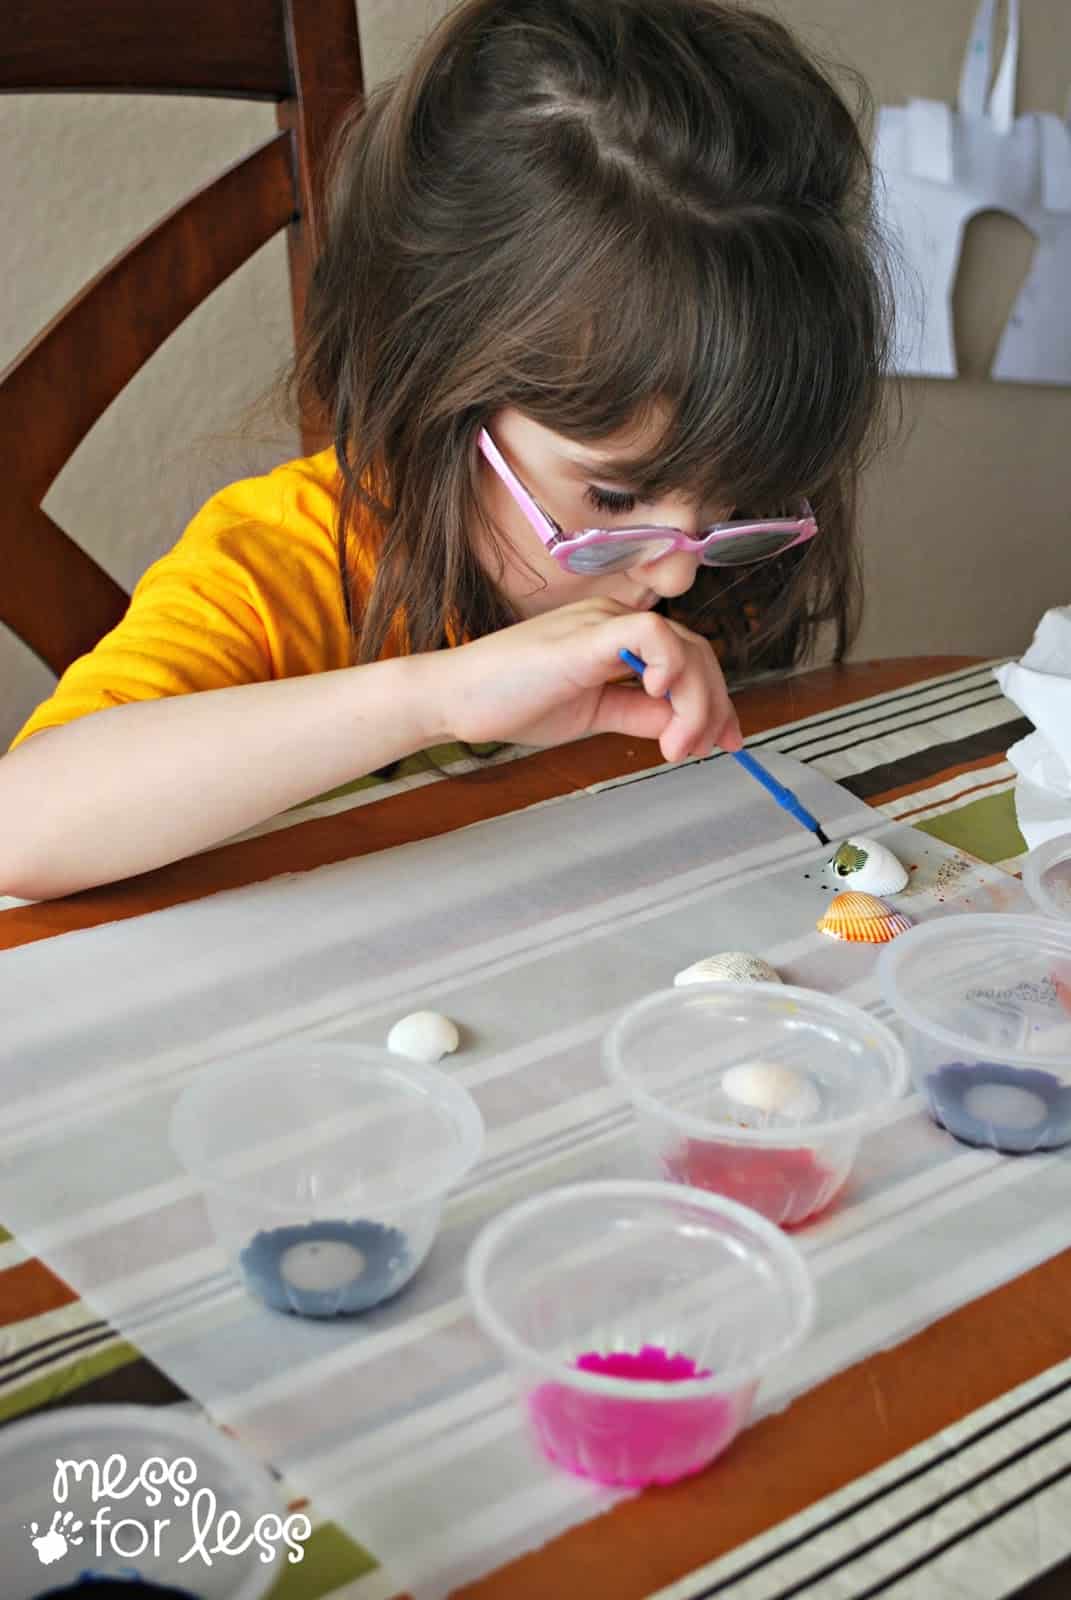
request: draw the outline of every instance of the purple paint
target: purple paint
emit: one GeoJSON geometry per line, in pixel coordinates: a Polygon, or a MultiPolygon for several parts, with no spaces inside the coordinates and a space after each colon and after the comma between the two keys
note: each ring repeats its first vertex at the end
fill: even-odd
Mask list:
{"type": "Polygon", "coordinates": [[[1022,1154],[1058,1148],[1071,1142],[1071,1087],[1054,1074],[1039,1070],[1014,1068],[998,1063],[975,1063],[949,1062],[927,1077],[926,1086],[933,1118],[961,1142],[1009,1153],[1022,1154]]]}
{"type": "Polygon", "coordinates": [[[623,1380],[620,1394],[595,1393],[565,1384],[547,1383],[537,1388],[529,1397],[529,1412],[543,1451],[552,1461],[575,1473],[603,1483],[635,1487],[656,1483],[669,1483],[702,1469],[729,1444],[748,1408],[752,1386],[742,1395],[721,1393],[666,1400],[630,1396],[625,1387],[630,1380],[671,1384],[713,1376],[709,1369],[701,1368],[688,1356],[646,1344],[638,1352],[586,1352],[573,1363],[578,1371],[623,1380]]]}

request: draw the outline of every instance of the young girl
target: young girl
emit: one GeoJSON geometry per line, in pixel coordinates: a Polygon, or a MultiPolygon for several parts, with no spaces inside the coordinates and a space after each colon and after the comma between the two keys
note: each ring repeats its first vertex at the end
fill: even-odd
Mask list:
{"type": "Polygon", "coordinates": [[[556,743],[605,729],[657,739],[666,760],[741,746],[741,731],[704,628],[709,605],[736,665],[801,660],[821,622],[834,621],[841,655],[854,619],[853,485],[878,409],[888,304],[872,228],[866,148],[841,96],[778,22],[718,0],[465,0],[350,129],[337,163],[328,241],[315,271],[296,392],[330,412],[335,447],[219,493],[139,584],[123,622],[67,672],[0,762],[0,892],[42,899],[139,872],[209,845],[316,794],[445,740],[556,743]],[[649,663],[641,686],[623,682],[622,647],[649,663]]]}

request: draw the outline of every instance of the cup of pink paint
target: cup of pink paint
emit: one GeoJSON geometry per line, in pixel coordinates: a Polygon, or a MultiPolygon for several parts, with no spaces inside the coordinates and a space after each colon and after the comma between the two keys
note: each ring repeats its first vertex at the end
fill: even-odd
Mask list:
{"type": "Polygon", "coordinates": [[[657,991],[633,1003],[619,1015],[603,1041],[606,1074],[627,1093],[635,1109],[638,1140],[651,1169],[671,1180],[726,1196],[784,1227],[794,1227],[822,1212],[838,1195],[850,1175],[862,1139],[903,1094],[910,1074],[904,1047],[891,1031],[860,1008],[833,995],[777,983],[716,981],[657,991]]]}
{"type": "Polygon", "coordinates": [[[814,1291],[801,1253],[779,1230],[752,1211],[718,1196],[659,1182],[621,1180],[578,1184],[548,1191],[510,1209],[481,1230],[465,1266],[468,1292],[476,1318],[506,1357],[537,1444],[552,1462],[601,1483],[634,1487],[675,1481],[700,1470],[725,1450],[749,1418],[761,1378],[802,1341],[814,1321],[814,1291]]]}

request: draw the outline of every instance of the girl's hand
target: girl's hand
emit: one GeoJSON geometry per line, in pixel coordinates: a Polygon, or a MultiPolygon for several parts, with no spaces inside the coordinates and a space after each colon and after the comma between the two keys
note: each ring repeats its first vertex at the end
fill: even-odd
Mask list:
{"type": "Polygon", "coordinates": [[[732,752],[742,747],[741,730],[710,643],[681,626],[651,612],[635,612],[610,599],[589,599],[548,612],[436,656],[434,673],[441,724],[449,737],[470,742],[501,741],[538,745],[563,743],[598,731],[657,739],[667,762],[710,753],[717,746],[732,752]],[[648,663],[642,681],[620,682],[628,670],[618,653],[625,647],[648,663]]]}

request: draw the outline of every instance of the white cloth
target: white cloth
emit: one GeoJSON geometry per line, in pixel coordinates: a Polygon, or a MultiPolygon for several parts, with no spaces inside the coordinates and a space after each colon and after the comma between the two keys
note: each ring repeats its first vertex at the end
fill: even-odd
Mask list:
{"type": "Polygon", "coordinates": [[[1071,605],[1046,611],[1039,624],[1032,643],[1020,661],[995,668],[995,675],[1003,692],[1035,724],[1036,732],[1015,743],[1006,754],[1019,776],[1015,793],[1018,826],[1031,849],[1060,834],[1071,832],[1071,605]]]}

